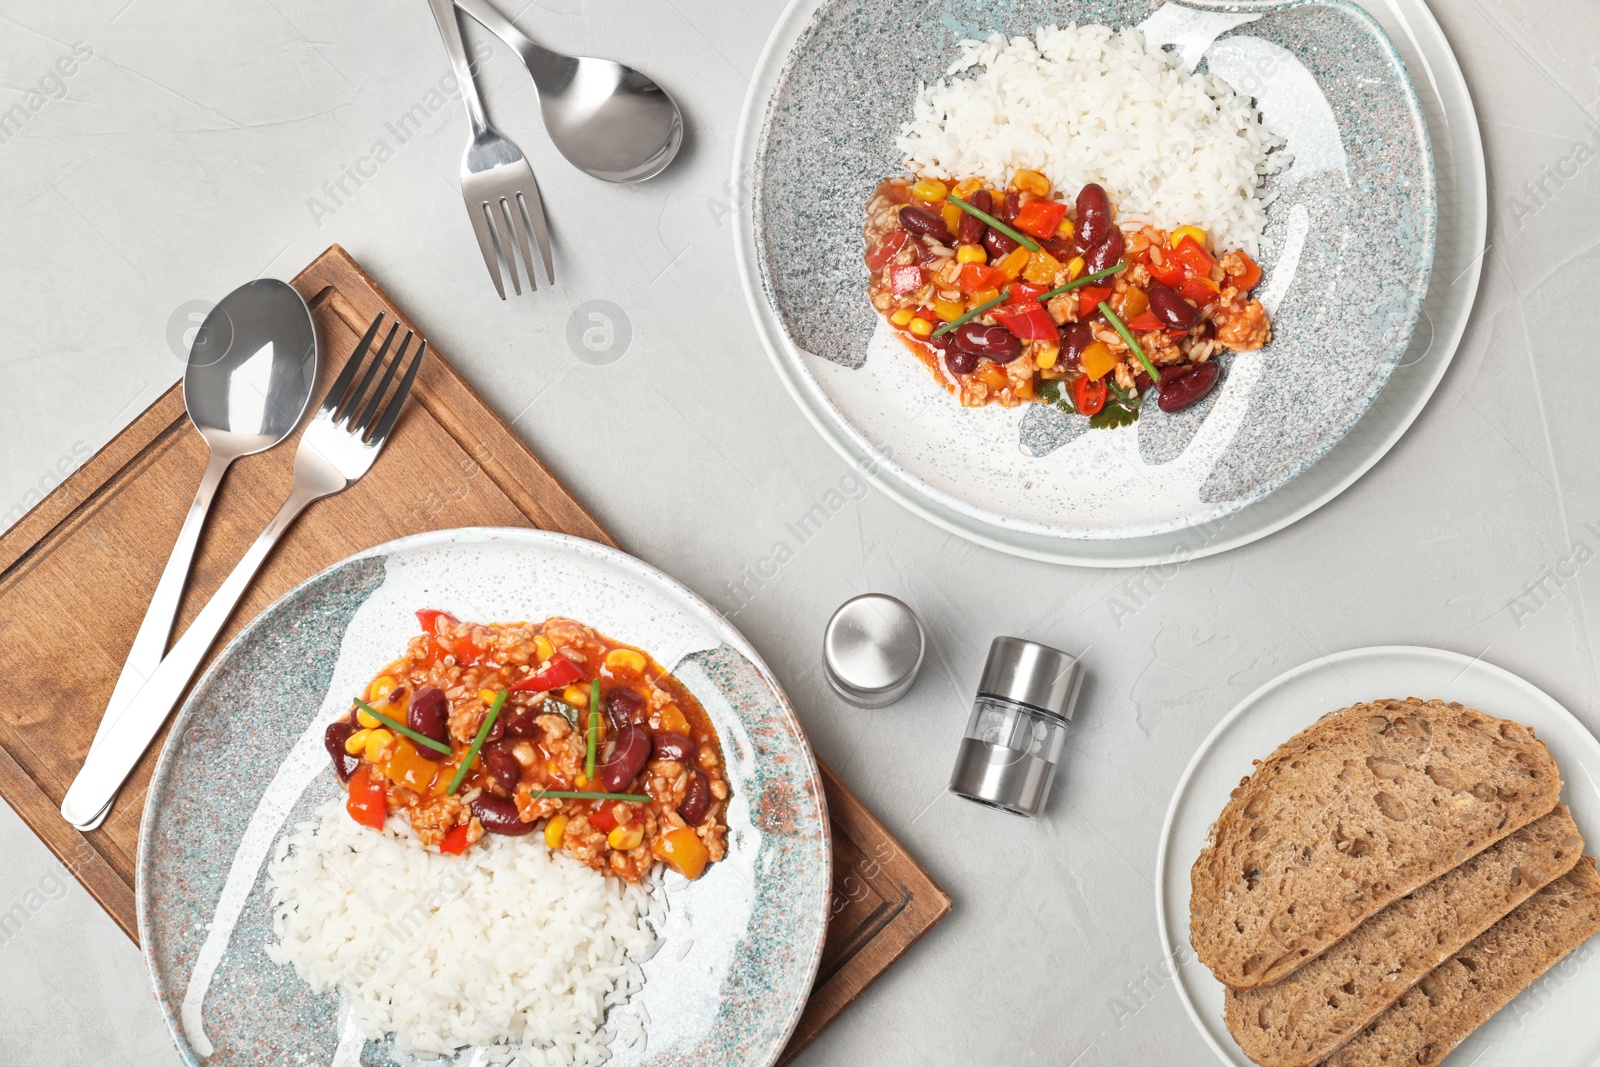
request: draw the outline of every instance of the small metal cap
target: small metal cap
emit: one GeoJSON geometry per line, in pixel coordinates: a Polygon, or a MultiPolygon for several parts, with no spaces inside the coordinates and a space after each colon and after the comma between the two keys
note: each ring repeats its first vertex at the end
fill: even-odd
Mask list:
{"type": "Polygon", "coordinates": [[[1072,717],[1081,670],[1078,658],[1053,648],[1015,637],[1001,636],[993,639],[977,693],[1024,704],[1069,721],[1072,717]]]}
{"type": "Polygon", "coordinates": [[[838,608],[826,625],[823,648],[824,673],[834,690],[846,700],[861,707],[876,708],[894,703],[911,688],[923,663],[926,637],[915,614],[900,600],[884,594],[867,593],[850,599],[838,608]]]}

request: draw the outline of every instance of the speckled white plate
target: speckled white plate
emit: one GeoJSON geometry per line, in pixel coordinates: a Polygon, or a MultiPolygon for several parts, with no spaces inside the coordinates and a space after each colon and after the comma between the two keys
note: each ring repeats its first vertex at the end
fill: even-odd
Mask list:
{"type": "MultiPolygon", "coordinates": [[[[1190,870],[1203,847],[1210,828],[1241,778],[1280,744],[1327,712],[1361,702],[1411,696],[1455,701],[1532,728],[1558,761],[1565,784],[1562,796],[1584,836],[1590,853],[1600,846],[1600,741],[1568,710],[1532,684],[1504,670],[1459,653],[1423,647],[1385,646],[1346,651],[1304,664],[1265,684],[1229,712],[1200,746],[1181,779],[1168,810],[1156,860],[1157,918],[1163,945],[1187,1013],[1223,1063],[1243,1067],[1251,1064],[1229,1035],[1223,1020],[1224,988],[1195,957],[1188,936],[1190,870]]],[[[1600,987],[1600,941],[1587,942],[1465,1041],[1447,1062],[1487,1067],[1538,1064],[1542,1067],[1586,1067],[1600,1061],[1600,1014],[1593,1009],[1600,987]]]]}
{"type": "MultiPolygon", "coordinates": [[[[665,946],[644,964],[645,988],[617,1011],[648,1020],[644,1048],[611,1045],[616,1067],[672,1067],[700,1063],[771,1065],[781,1053],[810,993],[826,931],[831,881],[831,845],[825,803],[814,759],[785,696],[757,654],[719,614],[684,587],[636,558],[581,539],[529,529],[463,529],[421,534],[369,549],[310,578],[267,608],[216,657],[175,720],[150,784],[139,842],[137,895],[140,942],[182,1063],[212,1067],[291,1064],[345,1067],[417,1064],[385,1043],[367,1042],[342,1014],[336,995],[316,995],[291,969],[266,957],[272,914],[263,866],[280,835],[338,793],[321,735],[371,676],[396,657],[416,630],[415,609],[429,606],[482,622],[569,616],[654,655],[697,697],[718,730],[730,786],[728,853],[696,882],[666,878],[665,946]]],[[[435,1067],[480,1067],[484,1057],[469,1049],[435,1067]]]]}
{"type": "MultiPolygon", "coordinates": [[[[1274,130],[1287,136],[1299,162],[1273,181],[1280,195],[1269,211],[1264,291],[1277,302],[1276,341],[1259,355],[1239,357],[1212,401],[1180,417],[1151,416],[1128,430],[1082,434],[1046,409],[962,411],[884,332],[862,294],[860,206],[876,180],[901,169],[892,141],[919,79],[939,74],[960,38],[981,30],[1026,31],[1041,18],[1036,8],[1019,3],[871,5],[863,0],[795,0],[774,33],[748,98],[735,160],[742,273],[758,326],[785,383],[826,438],[895,498],[953,532],[1019,555],[1093,565],[1122,565],[1219,551],[1284,526],[1334,495],[1374,462],[1410,421],[1437,379],[1430,375],[1395,427],[1385,426],[1365,453],[1277,512],[1247,519],[1242,512],[1294,478],[1337,443],[1372,402],[1407,350],[1430,275],[1437,203],[1427,115],[1389,38],[1360,8],[1346,2],[1260,3],[1213,5],[1210,25],[1153,35],[1205,52],[1210,67],[1253,88],[1274,130]],[[1354,282],[1321,239],[1350,248],[1355,241],[1379,270],[1354,282]],[[857,96],[847,109],[814,106],[839,88],[838,68],[848,69],[857,96]],[[1383,109],[1349,88],[1358,75],[1386,98],[1383,109]],[[790,195],[802,178],[809,200],[790,195]]],[[[1143,23],[1158,4],[1130,1],[1050,9],[1052,19],[1143,23]]],[[[1157,18],[1173,24],[1180,9],[1170,4],[1157,18]]],[[[1429,100],[1440,93],[1430,70],[1429,100]]],[[[1453,351],[1456,322],[1443,345],[1453,351]]]]}

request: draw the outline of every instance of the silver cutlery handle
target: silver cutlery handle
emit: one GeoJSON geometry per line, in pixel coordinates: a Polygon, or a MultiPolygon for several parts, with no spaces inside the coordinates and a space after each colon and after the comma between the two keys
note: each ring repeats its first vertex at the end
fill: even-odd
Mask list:
{"type": "Polygon", "coordinates": [[[558,90],[566,86],[574,76],[578,63],[574,57],[559,54],[544,48],[530,39],[486,0],[455,0],[455,4],[520,55],[541,92],[558,90]]]}
{"type": "Polygon", "coordinates": [[[173,626],[201,532],[217,489],[234,458],[213,449],[197,491],[98,725],[91,748],[97,745],[128,704],[159,667],[173,626]]]}
{"type": "Polygon", "coordinates": [[[63,816],[75,826],[86,830],[98,825],[105,811],[160,729],[267,555],[306,505],[328,493],[325,489],[306,487],[298,478],[290,496],[147,681],[89,754],[60,805],[63,816]]]}
{"type": "Polygon", "coordinates": [[[453,0],[429,0],[467,109],[474,137],[481,135],[487,127],[487,121],[482,102],[474,82],[453,0]]]}

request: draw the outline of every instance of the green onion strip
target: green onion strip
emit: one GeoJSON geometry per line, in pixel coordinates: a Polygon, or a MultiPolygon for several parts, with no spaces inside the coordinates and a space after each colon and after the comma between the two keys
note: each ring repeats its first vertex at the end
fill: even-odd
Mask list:
{"type": "Polygon", "coordinates": [[[1041,252],[1041,246],[1037,241],[958,197],[952,194],[946,199],[961,210],[979,219],[1033,252],[1041,252]]]}
{"type": "Polygon", "coordinates": [[[1101,301],[1097,307],[1112,325],[1124,342],[1136,356],[1150,376],[1153,382],[1160,383],[1160,374],[1127,327],[1105,301],[1101,301]]]}
{"type": "Polygon", "coordinates": [[[596,771],[597,744],[600,725],[599,703],[600,699],[600,683],[597,677],[592,681],[589,704],[589,717],[587,735],[587,748],[585,770],[586,778],[593,781],[596,771]]]}
{"type": "Polygon", "coordinates": [[[1081,277],[1039,295],[1037,299],[1042,302],[1069,291],[1089,284],[1093,282],[1115,274],[1127,268],[1127,264],[1119,263],[1113,267],[1081,277]]]}
{"type": "Polygon", "coordinates": [[[648,803],[652,798],[646,795],[617,793],[548,790],[531,792],[529,796],[530,801],[545,799],[562,799],[591,800],[603,802],[618,801],[633,803],[648,803]]]}
{"type": "Polygon", "coordinates": [[[493,726],[508,695],[506,690],[499,690],[461,764],[458,768],[447,790],[447,794],[454,794],[469,771],[493,726]]]}
{"type": "Polygon", "coordinates": [[[353,702],[367,713],[377,719],[390,729],[410,739],[415,743],[447,755],[452,751],[449,745],[430,738],[402,724],[380,712],[357,697],[353,702]]]}
{"type": "Polygon", "coordinates": [[[996,297],[974,308],[934,330],[931,336],[937,337],[949,332],[979,316],[1008,299],[1011,289],[1007,287],[996,297]]]}

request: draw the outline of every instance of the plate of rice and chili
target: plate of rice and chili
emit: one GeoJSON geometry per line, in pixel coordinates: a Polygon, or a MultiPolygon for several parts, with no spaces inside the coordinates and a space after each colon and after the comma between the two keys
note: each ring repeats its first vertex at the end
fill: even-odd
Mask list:
{"type": "Polygon", "coordinates": [[[417,1062],[576,1067],[717,1062],[771,1064],[781,1052],[810,992],[825,934],[832,859],[825,806],[814,760],[785,697],[756,653],[711,607],[654,569],[613,549],[539,530],[492,529],[431,532],[376,547],[316,575],[265,610],[218,656],[179,714],[152,780],[141,837],[137,891],[141,942],[182,1059],[191,1064],[305,1063],[402,1066],[417,1062]]]}
{"type": "Polygon", "coordinates": [[[1429,285],[1436,242],[1437,191],[1427,123],[1406,66],[1378,23],[1349,0],[1176,5],[1137,0],[1057,5],[1043,21],[1036,6],[1005,0],[958,6],[898,0],[795,0],[776,32],[746,107],[738,154],[742,269],[756,323],[785,384],[826,438],[900,502],[967,538],[1035,558],[1090,562],[1084,543],[1143,539],[1218,523],[1287,484],[1333,447],[1367,411],[1407,349],[1429,285]]]}

